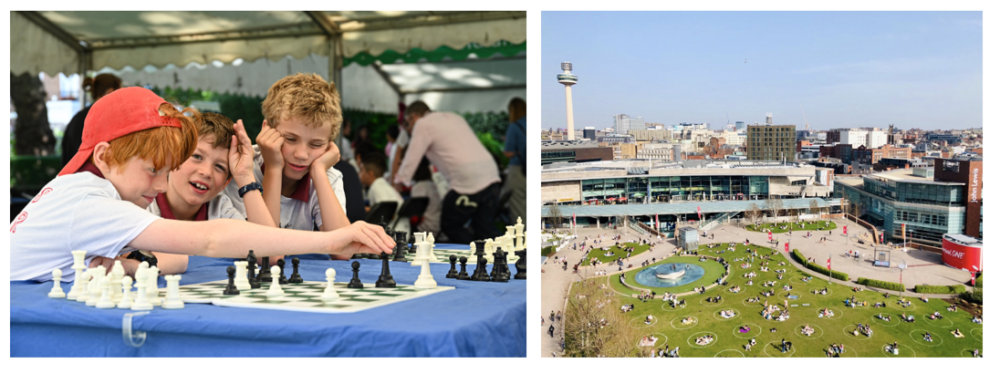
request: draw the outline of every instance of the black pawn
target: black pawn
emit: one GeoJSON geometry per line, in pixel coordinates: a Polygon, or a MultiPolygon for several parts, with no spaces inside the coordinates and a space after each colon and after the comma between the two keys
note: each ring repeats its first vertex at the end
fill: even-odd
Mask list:
{"type": "Polygon", "coordinates": [[[464,256],[459,259],[460,261],[460,271],[457,276],[456,278],[459,280],[470,280],[470,276],[468,274],[466,270],[466,267],[468,259],[468,258],[464,256]]]}
{"type": "Polygon", "coordinates": [[[347,288],[356,288],[358,289],[363,288],[363,284],[359,278],[360,263],[356,261],[351,264],[352,268],[352,272],[353,276],[349,283],[347,284],[347,288]]]}
{"type": "Polygon", "coordinates": [[[477,268],[473,275],[472,280],[475,281],[486,281],[486,282],[490,281],[490,276],[487,270],[487,261],[485,257],[481,257],[478,261],[477,268]]]}
{"type": "Polygon", "coordinates": [[[279,268],[279,284],[288,284],[288,280],[284,274],[284,269],[285,263],[284,259],[281,259],[277,261],[277,265],[279,268]]]}
{"type": "Polygon", "coordinates": [[[239,295],[240,293],[236,287],[234,281],[235,280],[236,268],[231,265],[227,269],[228,279],[228,283],[222,295],[230,296],[231,295],[239,295]]]}
{"type": "Polygon", "coordinates": [[[514,275],[514,279],[518,279],[522,280],[526,279],[526,257],[527,249],[515,252],[519,256],[519,260],[514,264],[518,272],[514,275]]]}
{"type": "Polygon", "coordinates": [[[492,279],[496,280],[498,273],[501,273],[502,269],[501,262],[501,256],[502,250],[495,250],[493,253],[493,264],[492,262],[493,267],[489,274],[492,279]]]}
{"type": "Polygon", "coordinates": [[[261,268],[260,272],[258,276],[258,281],[262,283],[271,283],[272,277],[270,272],[270,268],[269,257],[265,256],[262,259],[261,268]]]}
{"type": "Polygon", "coordinates": [[[385,253],[381,253],[382,267],[382,271],[378,281],[376,283],[376,288],[395,288],[396,284],[390,272],[389,267],[389,255],[385,253]]]}
{"type": "Polygon", "coordinates": [[[506,251],[498,250],[494,260],[494,269],[496,272],[495,276],[491,276],[494,282],[509,282],[509,274],[506,268],[506,251]]]}
{"type": "Polygon", "coordinates": [[[407,261],[405,256],[406,250],[406,233],[401,231],[394,233],[394,239],[396,244],[393,251],[394,257],[391,261],[403,262],[407,261]]]}
{"type": "Polygon", "coordinates": [[[458,276],[458,272],[456,269],[456,262],[457,258],[455,255],[449,256],[450,266],[451,267],[446,276],[446,278],[455,278],[458,276]]]}
{"type": "Polygon", "coordinates": [[[293,258],[291,262],[293,267],[293,272],[291,276],[288,280],[289,283],[293,283],[297,284],[299,283],[303,283],[303,280],[299,273],[298,269],[300,260],[297,258],[293,258]]]}
{"type": "Polygon", "coordinates": [[[260,288],[260,283],[257,279],[256,273],[257,263],[256,258],[251,250],[247,258],[248,266],[247,270],[249,283],[252,289],[260,288]]]}

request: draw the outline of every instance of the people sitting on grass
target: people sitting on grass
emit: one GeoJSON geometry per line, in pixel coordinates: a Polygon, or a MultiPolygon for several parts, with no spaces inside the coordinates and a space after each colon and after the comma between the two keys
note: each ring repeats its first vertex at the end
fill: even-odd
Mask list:
{"type": "Polygon", "coordinates": [[[640,342],[639,345],[642,347],[649,347],[654,346],[658,338],[652,335],[648,335],[650,336],[644,336],[640,342]]]}
{"type": "Polygon", "coordinates": [[[929,301],[929,300],[926,296],[922,296],[921,298],[920,296],[920,300],[925,303],[928,303],[929,301]]]}
{"type": "Polygon", "coordinates": [[[763,293],[765,297],[775,296],[775,292],[773,288],[769,291],[764,291],[763,293]]]}
{"type": "Polygon", "coordinates": [[[982,324],[983,322],[982,318],[978,316],[974,315],[972,319],[973,322],[977,324],[982,324]]]}
{"type": "Polygon", "coordinates": [[[957,327],[956,330],[952,331],[951,333],[957,338],[964,338],[964,335],[957,327]]]}
{"type": "Polygon", "coordinates": [[[734,293],[738,293],[741,291],[741,287],[737,286],[732,286],[734,287],[729,288],[729,292],[734,293]]]}
{"type": "Polygon", "coordinates": [[[682,319],[681,323],[683,324],[681,325],[687,325],[696,323],[697,321],[694,317],[690,317],[690,316],[682,319]]]}
{"type": "Polygon", "coordinates": [[[884,315],[881,313],[880,312],[877,316],[878,319],[881,320],[888,322],[891,321],[891,315],[884,315]]]}
{"type": "Polygon", "coordinates": [[[782,289],[785,291],[789,291],[793,289],[793,287],[791,285],[787,284],[782,287],[782,289]]]}
{"type": "Polygon", "coordinates": [[[915,318],[911,315],[907,316],[904,312],[901,316],[902,321],[906,322],[911,323],[915,321],[915,318]]]}
{"type": "Polygon", "coordinates": [[[931,334],[929,332],[925,332],[923,339],[928,342],[933,342],[933,338],[931,334]]]}
{"type": "Polygon", "coordinates": [[[910,306],[911,304],[912,306],[912,302],[906,299],[905,299],[902,298],[897,301],[897,304],[899,304],[905,308],[910,306]]]}
{"type": "Polygon", "coordinates": [[[738,330],[740,334],[741,333],[749,333],[750,331],[750,326],[745,324],[746,325],[741,325],[738,330]]]}
{"type": "Polygon", "coordinates": [[[756,303],[760,302],[760,297],[758,296],[756,297],[751,297],[746,300],[747,303],[756,303]]]}
{"type": "Polygon", "coordinates": [[[957,310],[957,305],[955,304],[953,304],[946,309],[951,312],[956,312],[957,310]]]}
{"type": "Polygon", "coordinates": [[[943,318],[938,311],[935,311],[934,313],[930,315],[930,320],[938,320],[943,318]]]}
{"type": "Polygon", "coordinates": [[[863,287],[855,287],[851,290],[854,292],[860,292],[864,291],[863,287]]]}
{"type": "Polygon", "coordinates": [[[815,333],[815,329],[809,325],[807,324],[808,325],[804,325],[800,332],[804,335],[808,337],[815,333]]]}
{"type": "Polygon", "coordinates": [[[734,317],[735,317],[735,310],[724,310],[720,312],[720,316],[724,318],[724,319],[728,319],[734,317]]]}
{"type": "Polygon", "coordinates": [[[645,324],[647,325],[651,324],[653,320],[653,316],[652,315],[648,315],[645,320],[645,324]]]}
{"type": "Polygon", "coordinates": [[[815,290],[809,291],[813,294],[815,294],[826,295],[828,292],[828,288],[825,288],[821,290],[815,290]]]}
{"type": "Polygon", "coordinates": [[[629,312],[634,309],[634,304],[627,304],[625,305],[624,305],[620,308],[623,314],[629,312]]]}
{"type": "Polygon", "coordinates": [[[706,298],[708,299],[705,300],[710,303],[718,303],[722,300],[721,295],[716,295],[718,296],[706,298]]]}
{"type": "Polygon", "coordinates": [[[711,335],[703,335],[705,336],[701,336],[696,339],[696,344],[703,346],[710,344],[714,341],[714,337],[711,335]]]}
{"type": "Polygon", "coordinates": [[[745,278],[751,278],[751,279],[757,276],[755,272],[751,272],[747,273],[744,273],[743,276],[745,278]]]}
{"type": "Polygon", "coordinates": [[[824,308],[820,310],[820,314],[819,317],[825,317],[829,318],[834,316],[834,312],[828,308],[824,307],[824,308]]]}

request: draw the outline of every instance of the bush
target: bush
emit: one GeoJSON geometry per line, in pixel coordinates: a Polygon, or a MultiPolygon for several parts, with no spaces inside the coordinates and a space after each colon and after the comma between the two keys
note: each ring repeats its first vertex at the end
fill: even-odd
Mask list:
{"type": "Polygon", "coordinates": [[[894,291],[901,291],[905,288],[903,284],[883,281],[859,277],[856,283],[870,287],[887,289],[894,291]]]}
{"type": "Polygon", "coordinates": [[[794,249],[792,253],[792,258],[809,269],[823,274],[827,274],[839,280],[845,281],[849,281],[849,276],[847,273],[834,270],[832,271],[828,270],[825,266],[814,263],[808,262],[801,254],[797,249],[794,249]]]}
{"type": "Polygon", "coordinates": [[[983,289],[983,283],[982,281],[983,277],[981,273],[975,280],[976,280],[975,284],[975,288],[983,289]]]}
{"type": "Polygon", "coordinates": [[[950,294],[959,294],[965,291],[965,286],[963,285],[939,286],[929,285],[915,285],[915,292],[920,293],[950,294]]]}
{"type": "Polygon", "coordinates": [[[541,253],[542,256],[547,256],[555,252],[555,247],[553,246],[549,246],[542,248],[541,253]]]}
{"type": "Polygon", "coordinates": [[[968,291],[964,292],[959,295],[959,298],[971,303],[981,304],[983,303],[982,298],[983,293],[981,289],[977,288],[970,292],[968,291]]]}

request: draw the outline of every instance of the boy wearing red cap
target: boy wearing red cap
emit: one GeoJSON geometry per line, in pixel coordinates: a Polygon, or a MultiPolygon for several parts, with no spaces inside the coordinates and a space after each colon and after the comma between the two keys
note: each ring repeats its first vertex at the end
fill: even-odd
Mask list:
{"type": "MultiPolygon", "coordinates": [[[[379,227],[360,223],[329,233],[313,233],[270,228],[237,220],[218,220],[195,222],[162,219],[144,210],[155,197],[166,190],[168,171],[175,169],[193,153],[197,142],[197,121],[202,118],[195,111],[193,118],[187,117],[150,91],[139,87],[119,89],[95,102],[85,122],[82,143],[78,152],[62,171],[24,209],[10,225],[11,255],[11,280],[50,281],[54,269],[62,269],[64,282],[74,280],[71,250],[87,250],[87,265],[111,265],[116,256],[137,249],[180,254],[194,254],[212,257],[243,258],[250,249],[260,256],[319,252],[352,254],[391,252],[394,243],[379,227]]],[[[132,274],[139,262],[130,259],[122,261],[127,273],[132,274]]]]}
{"type": "MultiPolygon", "coordinates": [[[[318,75],[297,74],[285,77],[272,85],[262,105],[265,121],[254,148],[254,176],[262,183],[264,200],[273,220],[279,227],[311,231],[316,227],[321,231],[329,231],[350,225],[345,212],[345,198],[342,174],[333,167],[340,159],[340,153],[333,139],[338,134],[342,119],[339,95],[334,84],[326,82],[318,75]]],[[[238,198],[239,185],[233,181],[224,191],[239,211],[246,212],[246,208],[238,198]]]]}
{"type": "MultiPolygon", "coordinates": [[[[203,113],[198,135],[198,143],[193,153],[180,167],[169,173],[167,191],[158,195],[146,210],[153,214],[168,219],[191,221],[202,221],[223,218],[243,220],[270,227],[275,227],[254,178],[251,142],[246,133],[241,121],[235,124],[228,118],[218,113],[203,113]],[[229,197],[221,193],[230,181],[245,188],[245,193],[241,198],[247,209],[246,217],[233,206],[229,197]]],[[[188,256],[156,253],[157,265],[164,274],[181,273],[186,270],[188,256]]],[[[272,258],[272,262],[276,262],[278,258],[272,258]]]]}

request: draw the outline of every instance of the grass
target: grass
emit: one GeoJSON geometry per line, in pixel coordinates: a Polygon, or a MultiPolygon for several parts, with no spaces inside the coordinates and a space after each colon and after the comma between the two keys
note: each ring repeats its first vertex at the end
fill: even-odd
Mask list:
{"type": "MultiPolygon", "coordinates": [[[[596,248],[589,253],[584,259],[585,264],[591,260],[595,259],[599,260],[603,263],[607,263],[615,261],[619,258],[625,258],[627,253],[623,251],[619,248],[612,245],[610,248],[613,253],[613,256],[604,256],[605,251],[599,248],[596,248]]],[[[650,246],[632,242],[628,242],[620,245],[624,247],[633,247],[636,249],[632,254],[633,257],[643,253],[648,250],[650,246]]]]}
{"type": "MultiPolygon", "coordinates": [[[[632,323],[645,334],[659,333],[666,336],[669,348],[680,347],[681,356],[689,357],[738,356],[743,353],[746,357],[789,356],[770,344],[785,339],[793,342],[794,357],[824,357],[827,346],[833,343],[844,344],[847,349],[844,357],[885,357],[883,346],[896,341],[901,345],[900,356],[936,357],[969,357],[974,348],[983,353],[983,325],[971,322],[972,315],[960,309],[956,312],[947,311],[948,303],[937,298],[925,303],[916,298],[909,298],[914,304],[905,310],[897,303],[898,295],[887,298],[873,291],[853,292],[849,287],[827,283],[826,279],[815,277],[807,284],[800,279],[811,275],[798,269],[783,255],[774,255],[768,263],[769,272],[760,271],[760,258],[748,269],[741,268],[742,261],[732,259],[745,257],[747,248],[756,248],[759,254],[769,254],[771,250],[765,247],[737,245],[735,252],[713,253],[720,248],[709,250],[703,246],[699,252],[710,257],[723,256],[731,265],[730,284],[738,284],[744,289],[739,293],[730,293],[727,286],[711,288],[705,295],[686,295],[687,307],[667,311],[662,300],[657,299],[646,302],[630,297],[621,297],[622,304],[635,304],[635,310],[626,314],[637,320],[651,314],[658,320],[647,327],[640,319],[632,323]],[[760,284],[766,280],[779,281],[774,290],[779,296],[761,297],[772,304],[783,305],[781,285],[791,284],[798,299],[789,301],[791,318],[783,322],[764,319],[760,314],[762,303],[745,303],[747,298],[756,296],[765,290],[760,284]],[[749,337],[733,331],[744,324],[752,326],[750,335],[756,334],[757,345],[750,352],[743,349],[749,337]],[[716,334],[715,342],[705,347],[693,348],[694,338],[707,332],[716,334]],[[875,331],[872,338],[850,334],[858,323],[870,325],[875,331]],[[870,305],[853,308],[844,305],[844,300],[853,297],[870,305]],[[803,324],[810,324],[818,332],[807,338],[799,332],[803,324]],[[719,310],[734,309],[740,313],[733,319],[721,319],[719,310]],[[680,317],[696,316],[697,324],[690,327],[680,325],[680,317]],[[835,313],[834,318],[818,318],[818,310],[830,307],[835,313]],[[917,318],[914,323],[899,322],[898,317],[904,312],[917,318]],[[758,273],[752,286],[745,285],[748,279],[741,276],[751,271],[758,273]],[[720,294],[724,300],[720,304],[707,303],[703,299],[720,294]],[[935,338],[933,344],[923,341],[922,334],[929,330],[935,338]],[[941,312],[945,319],[933,321],[927,317],[935,311],[941,312]],[[949,333],[958,327],[966,337],[957,339],[949,333]],[[893,316],[890,323],[875,318],[879,313],[893,316]],[[783,280],[778,280],[774,270],[786,268],[783,280]],[[827,295],[810,294],[810,290],[830,289],[827,295]],[[874,308],[873,303],[885,301],[887,308],[874,308]]],[[[606,278],[609,285],[620,292],[616,274],[606,278]]],[[[713,261],[705,261],[701,266],[720,265],[713,261]]],[[[667,262],[681,259],[668,257],[667,262]]]]}
{"type": "Polygon", "coordinates": [[[837,225],[831,221],[820,221],[816,222],[807,222],[804,228],[799,227],[799,223],[767,223],[759,226],[751,225],[746,226],[746,230],[765,233],[769,230],[773,233],[787,233],[789,230],[780,228],[780,226],[786,226],[791,225],[793,231],[828,231],[837,229],[837,225]]]}

